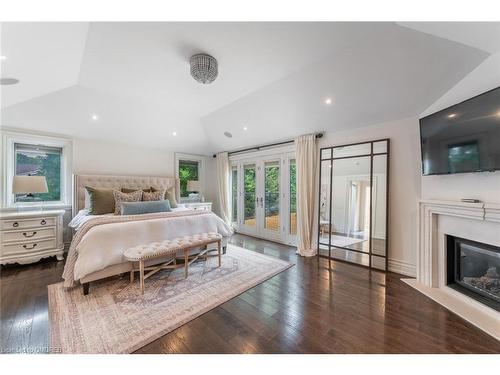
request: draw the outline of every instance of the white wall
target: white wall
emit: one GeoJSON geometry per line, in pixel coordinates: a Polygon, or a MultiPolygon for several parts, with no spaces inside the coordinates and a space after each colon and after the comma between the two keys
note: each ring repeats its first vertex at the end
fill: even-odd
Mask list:
{"type": "Polygon", "coordinates": [[[390,157],[390,168],[389,191],[390,200],[389,219],[389,270],[409,275],[415,275],[417,232],[417,203],[420,198],[421,181],[418,118],[411,118],[388,123],[379,124],[361,129],[356,129],[333,133],[326,133],[324,137],[319,140],[319,147],[325,147],[384,138],[390,138],[391,142],[390,157]]]}
{"type": "MultiPolygon", "coordinates": [[[[486,202],[500,202],[500,171],[492,172],[472,173],[436,176],[423,176],[421,189],[422,193],[422,199],[453,200],[459,200],[465,197],[476,198],[486,202]]],[[[494,88],[500,86],[500,52],[492,55],[481,64],[426,110],[421,116],[422,117],[453,105],[494,88]]]]}
{"type": "Polygon", "coordinates": [[[174,152],[160,149],[148,148],[133,146],[117,143],[78,138],[73,142],[73,170],[75,174],[100,174],[123,175],[164,176],[170,177],[174,175],[174,152]]]}

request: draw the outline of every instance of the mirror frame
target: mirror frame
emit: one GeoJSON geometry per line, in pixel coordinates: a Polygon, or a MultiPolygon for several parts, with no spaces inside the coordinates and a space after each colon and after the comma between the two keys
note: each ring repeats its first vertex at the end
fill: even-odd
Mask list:
{"type": "MultiPolygon", "coordinates": [[[[317,237],[318,251],[317,250],[318,263],[320,258],[328,259],[330,265],[330,260],[345,262],[383,272],[388,272],[389,244],[389,186],[390,164],[390,138],[367,141],[340,145],[321,148],[319,154],[319,172],[318,195],[318,220],[317,237]],[[370,205],[369,209],[370,221],[368,242],[369,240],[368,252],[348,248],[344,246],[334,246],[331,244],[332,210],[333,170],[334,161],[341,159],[359,158],[360,157],[370,157],[370,205]],[[372,205],[373,199],[373,183],[374,179],[373,172],[373,165],[374,157],[378,155],[386,155],[386,177],[385,186],[386,190],[385,213],[385,255],[383,256],[373,253],[372,249],[373,245],[373,209],[372,205]],[[328,255],[324,255],[320,253],[320,236],[321,228],[320,224],[321,216],[321,189],[322,167],[323,161],[330,161],[332,168],[329,186],[330,202],[328,223],[329,227],[328,255]],[[368,266],[361,263],[337,258],[332,256],[332,248],[368,255],[369,259],[368,266]],[[346,156],[333,157],[335,148],[370,144],[370,153],[346,156]],[[373,267],[372,257],[384,258],[385,269],[373,267]],[[374,143],[385,141],[387,146],[385,152],[374,152],[374,143]],[[323,154],[323,150],[329,150],[330,157],[322,158],[323,154]]],[[[323,242],[321,245],[326,246],[323,242]]]]}

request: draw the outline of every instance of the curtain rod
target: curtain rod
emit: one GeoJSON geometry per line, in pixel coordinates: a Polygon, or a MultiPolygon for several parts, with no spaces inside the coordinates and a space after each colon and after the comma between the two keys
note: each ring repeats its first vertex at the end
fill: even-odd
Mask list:
{"type": "MultiPolygon", "coordinates": [[[[236,154],[254,150],[258,151],[259,150],[263,148],[273,147],[287,144],[292,143],[295,141],[293,140],[287,140],[289,141],[284,141],[275,143],[262,145],[258,146],[255,146],[248,148],[228,152],[228,155],[236,154]]],[[[317,138],[322,138],[324,134],[321,131],[320,133],[316,133],[315,136],[317,138]]],[[[213,154],[213,158],[216,158],[216,154],[213,154]]]]}

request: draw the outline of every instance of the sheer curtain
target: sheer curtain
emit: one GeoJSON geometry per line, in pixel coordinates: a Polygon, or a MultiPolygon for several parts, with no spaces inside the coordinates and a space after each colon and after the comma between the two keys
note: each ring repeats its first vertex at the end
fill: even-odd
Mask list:
{"type": "Polygon", "coordinates": [[[297,253],[303,256],[312,256],[316,255],[316,248],[314,232],[314,218],[316,195],[316,177],[317,155],[316,138],[314,134],[297,137],[295,140],[295,147],[297,175],[297,246],[298,248],[297,253]]]}
{"type": "Polygon", "coordinates": [[[227,152],[223,152],[216,155],[217,179],[218,192],[219,196],[220,213],[222,218],[227,224],[231,225],[230,206],[230,168],[228,154],[227,152]]]}

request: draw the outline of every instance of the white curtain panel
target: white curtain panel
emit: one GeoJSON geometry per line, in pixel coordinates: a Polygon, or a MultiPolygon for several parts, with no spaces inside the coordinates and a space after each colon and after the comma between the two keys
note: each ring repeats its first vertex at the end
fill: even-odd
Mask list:
{"type": "Polygon", "coordinates": [[[220,212],[222,219],[229,225],[231,224],[230,207],[230,167],[229,160],[227,152],[224,152],[217,154],[216,158],[217,168],[217,181],[219,198],[220,212]]]}
{"type": "Polygon", "coordinates": [[[314,134],[297,137],[295,140],[297,191],[297,242],[298,248],[297,253],[303,256],[312,256],[316,255],[316,251],[314,231],[314,218],[316,194],[316,183],[317,153],[316,138],[314,134]]]}

